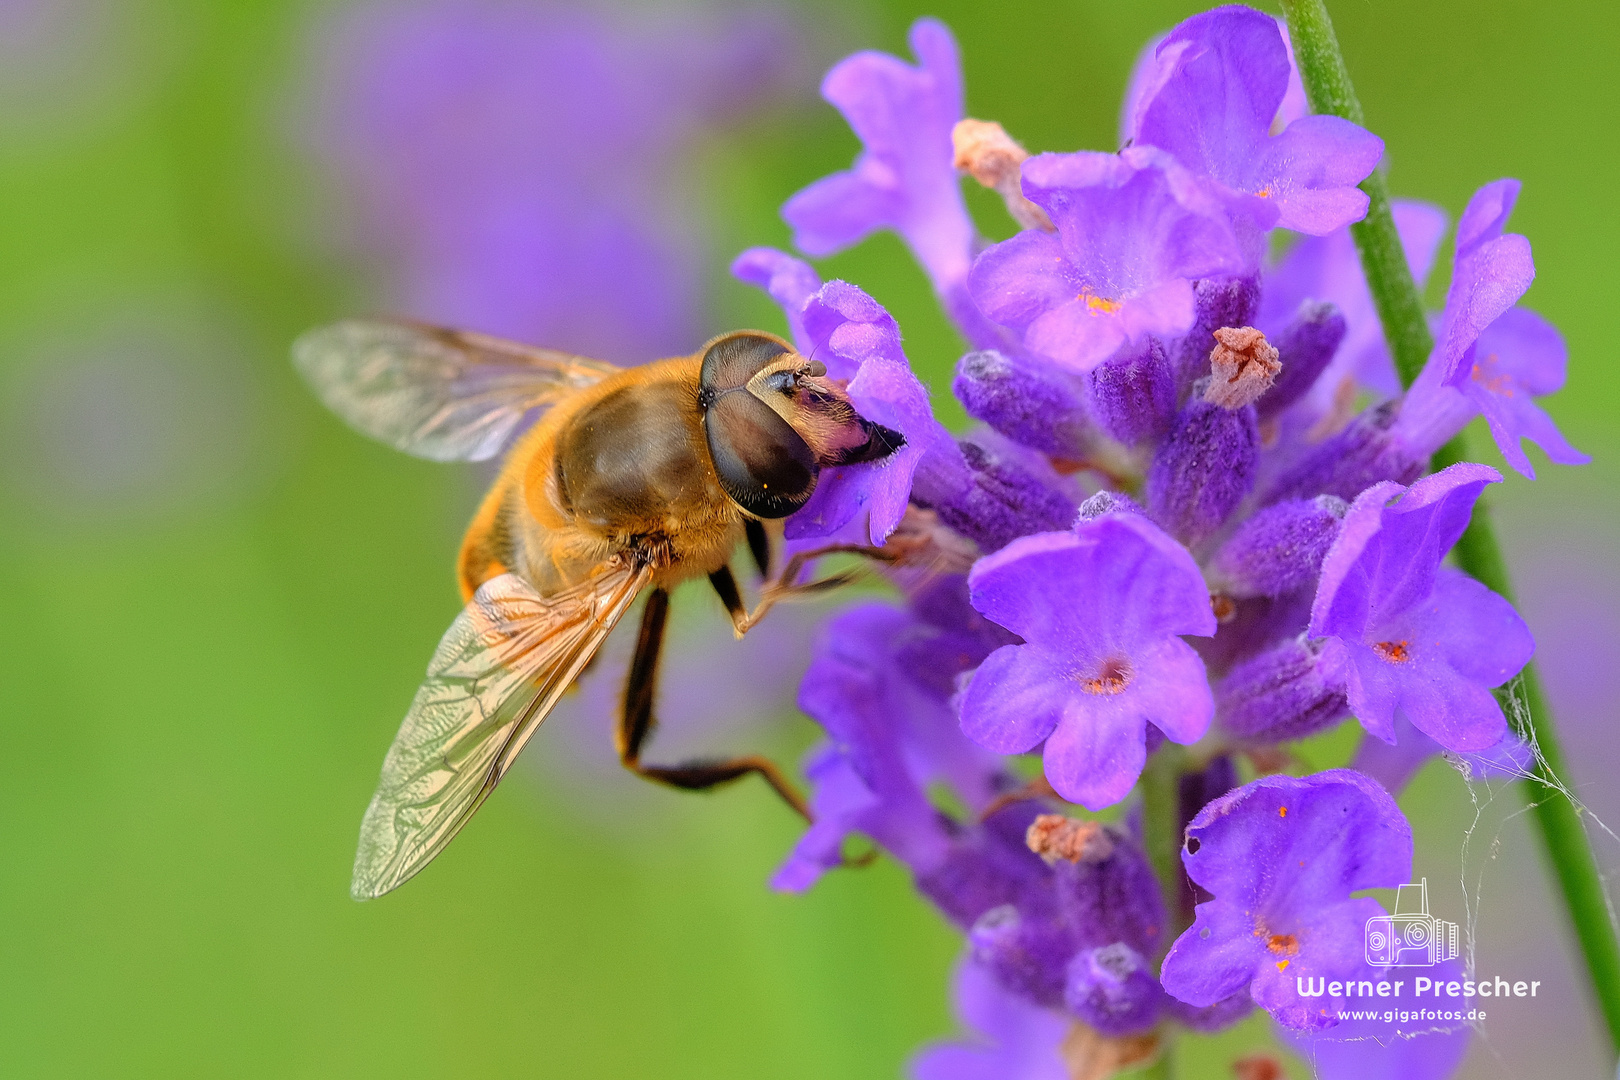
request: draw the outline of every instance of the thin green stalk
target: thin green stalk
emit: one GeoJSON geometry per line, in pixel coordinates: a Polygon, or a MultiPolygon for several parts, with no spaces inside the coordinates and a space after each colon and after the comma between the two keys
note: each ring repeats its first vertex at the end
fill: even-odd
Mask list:
{"type": "MultiPolygon", "coordinates": [[[[1556,779],[1563,771],[1563,756],[1534,666],[1526,666],[1520,680],[1525,708],[1508,711],[1521,737],[1536,744],[1539,754],[1526,781],[1539,830],[1565,900],[1614,1047],[1620,1047],[1620,951],[1599,872],[1577,810],[1556,779]]],[[[1351,227],[1363,268],[1403,384],[1410,387],[1434,347],[1416,285],[1408,269],[1389,206],[1385,177],[1377,171],[1360,186],[1370,199],[1368,217],[1351,227]]],[[[1363,114],[1352,85],[1323,0],[1281,0],[1295,53],[1313,111],[1363,123],[1363,114]]],[[[1494,591],[1511,600],[1512,592],[1506,566],[1486,509],[1482,504],[1454,551],[1459,566],[1494,591]]],[[[1466,448],[1460,435],[1437,453],[1434,465],[1440,468],[1465,458],[1466,448]]]]}

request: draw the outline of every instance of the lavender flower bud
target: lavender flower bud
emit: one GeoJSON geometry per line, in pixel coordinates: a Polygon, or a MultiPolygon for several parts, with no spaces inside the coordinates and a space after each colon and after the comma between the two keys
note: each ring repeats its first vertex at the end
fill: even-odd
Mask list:
{"type": "Polygon", "coordinates": [[[1252,405],[1230,410],[1195,397],[1177,416],[1170,434],[1158,449],[1147,474],[1146,493],[1148,514],[1189,547],[1215,533],[1252,488],[1258,464],[1260,444],[1256,414],[1252,405]]]}
{"type": "Polygon", "coordinates": [[[1177,401],[1176,384],[1165,349],[1158,340],[1150,338],[1136,346],[1130,346],[1096,367],[1089,375],[1092,409],[1099,423],[1118,441],[1130,445],[1162,435],[1170,426],[1177,401]]]}
{"type": "Polygon", "coordinates": [[[1153,1026],[1163,1005],[1165,996],[1143,956],[1124,942],[1115,943],[1079,953],[1069,963],[1064,991],[1064,1003],[1072,1013],[1103,1034],[1117,1036],[1143,1031],[1153,1026]]]}
{"type": "Polygon", "coordinates": [[[1348,505],[1336,496],[1324,495],[1311,499],[1291,499],[1263,509],[1242,524],[1213,557],[1210,567],[1221,583],[1221,591],[1229,597],[1278,596],[1304,587],[1315,581],[1325,555],[1335,539],[1348,505]]]}
{"type": "Polygon", "coordinates": [[[1068,929],[1051,919],[1027,918],[1011,903],[990,910],[977,920],[968,933],[968,945],[975,959],[993,972],[1005,988],[1047,1006],[1062,1005],[1069,958],[1073,955],[1074,943],[1068,929]]]}
{"type": "Polygon", "coordinates": [[[1292,468],[1283,473],[1265,494],[1262,501],[1267,504],[1290,498],[1309,498],[1327,493],[1349,501],[1372,484],[1388,480],[1409,484],[1424,472],[1427,460],[1412,455],[1402,444],[1391,438],[1390,431],[1399,412],[1400,400],[1395,400],[1368,409],[1357,416],[1344,430],[1321,443],[1292,468]]]}
{"type": "Polygon", "coordinates": [[[1083,456],[1089,428],[1081,385],[1049,365],[1039,366],[990,350],[971,352],[960,359],[952,388],[969,415],[1015,441],[1036,450],[1061,457],[1077,458],[1083,456]]]}
{"type": "Polygon", "coordinates": [[[1217,719],[1227,732],[1240,738],[1264,742],[1277,742],[1311,735],[1345,716],[1349,705],[1343,692],[1328,685],[1319,670],[1318,659],[1322,647],[1303,636],[1283,643],[1234,667],[1217,689],[1217,719]]]}
{"type": "Polygon", "coordinates": [[[1105,489],[1089,497],[1081,504],[1076,519],[1076,523],[1093,520],[1111,513],[1144,513],[1143,508],[1127,495],[1105,489]]]}
{"type": "Polygon", "coordinates": [[[1178,400],[1184,399],[1195,382],[1209,373],[1209,356],[1214,343],[1213,332],[1223,327],[1240,327],[1252,325],[1259,307],[1260,291],[1258,278],[1226,278],[1200,279],[1194,283],[1196,311],[1193,325],[1178,343],[1170,360],[1176,379],[1178,400]]]}
{"type": "Polygon", "coordinates": [[[1301,398],[1312,386],[1333,357],[1346,333],[1346,323],[1338,308],[1330,303],[1308,301],[1303,303],[1292,321],[1271,342],[1277,348],[1282,368],[1271,389],[1257,404],[1260,420],[1267,419],[1301,398]]]}
{"type": "Polygon", "coordinates": [[[941,493],[913,487],[913,500],[936,511],[941,522],[979,545],[984,553],[994,552],[1018,537],[1032,533],[1065,530],[1073,523],[1076,507],[1067,497],[1047,485],[1038,477],[1008,459],[997,457],[973,442],[963,441],[959,445],[969,473],[966,484],[958,489],[944,488],[942,501],[929,504],[928,499],[941,493]]]}

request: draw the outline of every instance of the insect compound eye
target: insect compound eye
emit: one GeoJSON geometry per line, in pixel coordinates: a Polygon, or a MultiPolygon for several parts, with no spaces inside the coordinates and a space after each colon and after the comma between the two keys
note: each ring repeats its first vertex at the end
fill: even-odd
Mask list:
{"type": "Polygon", "coordinates": [[[723,336],[711,343],[704,354],[700,376],[700,384],[705,406],[721,394],[744,387],[755,374],[784,354],[792,351],[786,342],[774,336],[752,331],[742,331],[723,336]]]}
{"type": "Polygon", "coordinates": [[[814,456],[808,445],[774,410],[745,390],[734,390],[715,397],[704,413],[705,435],[712,460],[723,489],[739,506],[758,517],[770,519],[786,517],[804,505],[815,488],[818,472],[814,456]]]}

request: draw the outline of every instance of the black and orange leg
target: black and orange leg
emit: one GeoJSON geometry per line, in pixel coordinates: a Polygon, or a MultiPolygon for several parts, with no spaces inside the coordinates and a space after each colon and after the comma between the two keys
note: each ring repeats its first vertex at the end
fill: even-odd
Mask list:
{"type": "Polygon", "coordinates": [[[669,595],[663,588],[649,593],[627,682],[619,726],[616,732],[616,746],[624,767],[648,779],[686,790],[707,790],[755,772],[760,775],[785,802],[808,821],[812,816],[805,799],[775,763],[760,755],[714,760],[700,760],[665,766],[644,764],[641,760],[642,749],[656,725],[654,710],[659,662],[668,615],[669,595]]]}

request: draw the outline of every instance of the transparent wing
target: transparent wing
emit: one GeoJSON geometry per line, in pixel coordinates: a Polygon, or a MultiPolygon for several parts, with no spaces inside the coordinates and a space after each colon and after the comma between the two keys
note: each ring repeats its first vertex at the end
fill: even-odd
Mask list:
{"type": "Polygon", "coordinates": [[[443,849],[489,795],[531,735],[586,664],[650,578],[651,570],[620,561],[604,564],[588,582],[546,598],[519,576],[506,573],[483,584],[446,633],[384,762],[379,786],[363,818],[351,892],[356,899],[369,899],[388,892],[416,874],[443,849]]]}
{"type": "Polygon", "coordinates": [[[484,460],[498,453],[530,410],[546,406],[621,369],[612,365],[553,350],[529,347],[483,335],[397,320],[352,318],[300,336],[293,346],[294,364],[326,405],[361,432],[413,455],[439,461],[484,460]]]}

